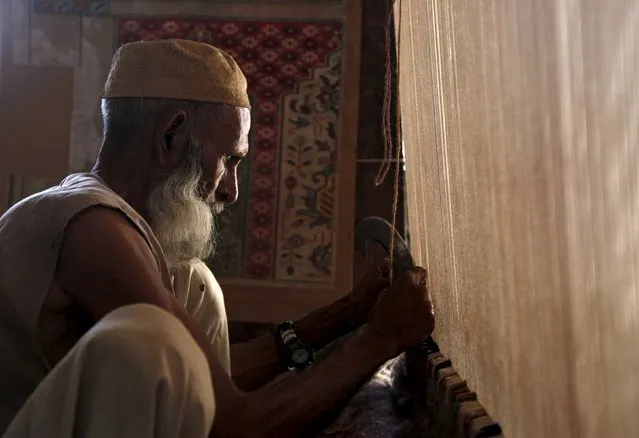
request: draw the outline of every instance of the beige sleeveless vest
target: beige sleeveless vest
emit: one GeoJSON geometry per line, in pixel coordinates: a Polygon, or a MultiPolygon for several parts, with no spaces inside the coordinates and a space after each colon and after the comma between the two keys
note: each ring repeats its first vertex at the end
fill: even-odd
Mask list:
{"type": "Polygon", "coordinates": [[[0,435],[36,387],[46,376],[52,367],[89,328],[90,323],[82,320],[81,312],[74,312],[74,305],[63,292],[52,286],[65,227],[79,213],[93,206],[107,206],[121,211],[138,229],[152,250],[164,279],[165,287],[173,293],[170,276],[162,249],[145,220],[130,206],[97,177],[91,174],[76,174],[68,177],[58,186],[32,196],[15,205],[0,218],[0,435]]]}

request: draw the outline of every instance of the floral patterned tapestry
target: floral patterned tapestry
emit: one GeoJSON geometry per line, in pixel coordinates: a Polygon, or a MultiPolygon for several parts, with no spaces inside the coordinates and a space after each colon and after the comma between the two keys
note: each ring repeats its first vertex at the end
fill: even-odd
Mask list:
{"type": "Polygon", "coordinates": [[[250,155],[241,166],[239,178],[240,200],[218,218],[218,253],[210,262],[217,277],[226,277],[332,283],[334,278],[334,249],[335,245],[338,130],[341,73],[342,23],[338,21],[296,21],[272,22],[241,20],[197,19],[120,18],[118,24],[118,43],[165,38],[184,38],[208,42],[229,52],[237,61],[247,77],[253,109],[250,155]]]}

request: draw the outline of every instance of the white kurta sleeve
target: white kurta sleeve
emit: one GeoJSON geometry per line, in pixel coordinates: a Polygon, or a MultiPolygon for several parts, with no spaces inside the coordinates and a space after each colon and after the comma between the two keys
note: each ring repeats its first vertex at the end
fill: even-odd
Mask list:
{"type": "Polygon", "coordinates": [[[197,260],[175,271],[173,284],[175,293],[178,300],[185,308],[189,314],[195,318],[210,339],[218,359],[229,375],[231,374],[229,337],[228,330],[228,322],[225,307],[223,293],[219,284],[210,270],[204,262],[197,260]]]}

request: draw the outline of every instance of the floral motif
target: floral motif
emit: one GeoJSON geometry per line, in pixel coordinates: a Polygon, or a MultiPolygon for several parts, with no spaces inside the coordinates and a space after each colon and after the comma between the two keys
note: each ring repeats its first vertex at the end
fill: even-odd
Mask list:
{"type": "Polygon", "coordinates": [[[266,24],[262,29],[263,34],[269,36],[273,36],[278,34],[280,29],[276,26],[271,24],[266,24]]]}
{"type": "Polygon", "coordinates": [[[287,38],[282,41],[282,45],[285,49],[292,50],[298,47],[299,43],[296,39],[292,38],[287,38]]]}
{"type": "Polygon", "coordinates": [[[243,71],[245,75],[252,75],[258,72],[258,68],[257,65],[251,62],[246,62],[243,67],[243,71]]]}
{"type": "Polygon", "coordinates": [[[284,248],[287,249],[291,250],[300,248],[305,242],[305,240],[303,236],[299,234],[293,234],[289,236],[289,238],[285,240],[284,248]]]}
{"type": "Polygon", "coordinates": [[[286,261],[286,269],[287,275],[292,276],[296,274],[296,266],[303,260],[303,256],[298,251],[306,242],[305,238],[300,233],[296,233],[289,236],[286,240],[283,246],[284,252],[281,253],[280,258],[286,261]]]}
{"type": "Polygon", "coordinates": [[[277,84],[277,80],[272,76],[267,76],[261,79],[260,80],[260,84],[263,86],[268,87],[272,87],[276,85],[277,84]]]}
{"type": "Polygon", "coordinates": [[[286,64],[281,67],[281,71],[283,75],[289,76],[293,76],[297,74],[297,68],[295,65],[291,64],[286,64]]]}
{"type": "Polygon", "coordinates": [[[232,35],[238,32],[239,30],[239,26],[234,23],[225,23],[220,26],[221,33],[228,35],[232,35]]]}
{"type": "Polygon", "coordinates": [[[254,184],[258,187],[263,189],[268,188],[270,188],[273,184],[273,182],[270,178],[266,177],[256,177],[254,181],[254,184]]]}
{"type": "Polygon", "coordinates": [[[263,164],[267,164],[272,162],[273,158],[273,154],[267,151],[261,151],[256,154],[256,161],[257,161],[263,164]]]}
{"type": "Polygon", "coordinates": [[[179,30],[179,24],[174,21],[169,21],[163,24],[163,29],[166,33],[171,34],[173,34],[179,30]]]}
{"type": "Polygon", "coordinates": [[[262,202],[256,202],[253,206],[253,208],[257,213],[264,214],[268,213],[271,211],[271,207],[268,203],[262,202]]]}
{"type": "Polygon", "coordinates": [[[262,59],[267,62],[274,62],[279,58],[278,53],[272,50],[267,50],[261,53],[261,55],[262,59]]]}
{"type": "Polygon", "coordinates": [[[255,263],[255,264],[262,265],[266,264],[269,260],[269,258],[265,253],[261,252],[259,253],[255,253],[250,256],[251,261],[255,263]]]}
{"type": "Polygon", "coordinates": [[[140,27],[138,23],[136,21],[132,20],[128,20],[123,23],[122,22],[122,27],[128,32],[136,32],[140,27]]]}
{"type": "Polygon", "coordinates": [[[330,275],[332,267],[332,257],[333,253],[331,245],[327,245],[319,245],[314,248],[312,253],[309,259],[316,270],[326,275],[330,275]]]}
{"type": "Polygon", "coordinates": [[[259,105],[259,110],[263,113],[271,113],[277,110],[277,106],[271,102],[264,102],[259,105]]]}
{"type": "Polygon", "coordinates": [[[271,233],[269,229],[262,227],[258,227],[260,228],[255,228],[252,232],[253,236],[254,236],[258,239],[264,239],[270,235],[271,233]]]}
{"type": "Polygon", "coordinates": [[[314,77],[300,84],[299,91],[286,97],[287,119],[283,131],[288,141],[281,159],[283,176],[279,190],[288,192],[285,197],[280,197],[280,211],[278,228],[283,232],[288,232],[298,245],[294,250],[289,243],[280,245],[278,249],[276,279],[301,278],[313,281],[331,281],[333,277],[332,255],[333,251],[336,176],[337,138],[335,127],[337,123],[339,106],[335,104],[334,94],[339,96],[340,57],[337,52],[331,58],[329,65],[316,70],[314,77]],[[305,241],[298,239],[303,234],[305,241]]]}
{"type": "Polygon", "coordinates": [[[306,52],[302,54],[302,60],[307,63],[313,63],[317,61],[318,57],[316,53],[312,52],[306,52]]]}
{"type": "Polygon", "coordinates": [[[316,25],[308,25],[303,27],[302,32],[305,36],[311,38],[317,36],[320,32],[316,25]]]}
{"type": "Polygon", "coordinates": [[[242,42],[243,46],[248,48],[252,48],[256,47],[259,43],[258,39],[257,39],[253,37],[246,37],[242,42]]]}
{"type": "Polygon", "coordinates": [[[303,197],[304,208],[298,209],[296,214],[309,219],[308,224],[310,228],[313,228],[321,226],[329,226],[331,221],[331,217],[325,214],[325,210],[321,208],[319,193],[325,188],[323,187],[318,189],[308,186],[304,186],[306,193],[303,197]]]}
{"type": "Polygon", "coordinates": [[[295,189],[298,185],[298,181],[297,180],[294,176],[290,175],[286,178],[285,183],[286,187],[290,190],[291,190],[295,189]]]}

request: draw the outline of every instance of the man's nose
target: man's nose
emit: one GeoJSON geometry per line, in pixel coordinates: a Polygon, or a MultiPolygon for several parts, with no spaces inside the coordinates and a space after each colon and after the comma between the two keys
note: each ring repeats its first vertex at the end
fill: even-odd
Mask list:
{"type": "Polygon", "coordinates": [[[238,192],[237,171],[231,171],[226,173],[222,180],[218,189],[218,195],[224,203],[231,204],[235,203],[238,199],[238,192]]]}

